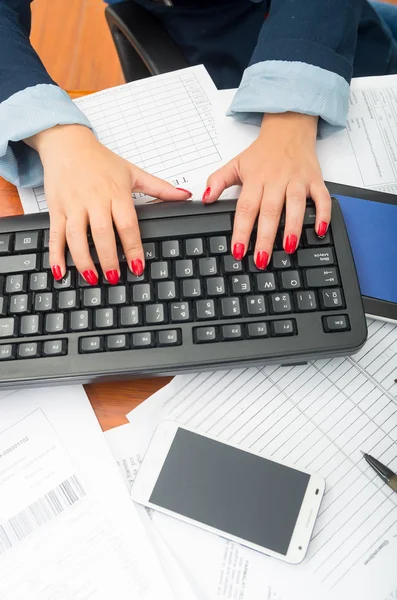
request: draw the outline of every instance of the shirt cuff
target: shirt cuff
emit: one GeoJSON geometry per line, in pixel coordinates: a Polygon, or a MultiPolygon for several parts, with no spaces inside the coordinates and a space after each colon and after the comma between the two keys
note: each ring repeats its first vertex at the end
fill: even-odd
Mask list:
{"type": "Polygon", "coordinates": [[[319,126],[319,136],[323,137],[335,131],[345,127],[349,104],[349,85],[343,77],[335,73],[316,66],[301,62],[279,61],[274,60],[257,63],[245,69],[242,80],[227,114],[242,122],[260,125],[264,114],[269,113],[295,112],[320,117],[319,126]]]}
{"type": "Polygon", "coordinates": [[[22,141],[20,141],[56,125],[79,124],[92,128],[90,122],[64,91],[55,85],[47,84],[39,84],[16,93],[0,104],[0,121],[2,125],[0,129],[0,176],[19,187],[31,187],[43,184],[43,167],[38,153],[22,141]]]}

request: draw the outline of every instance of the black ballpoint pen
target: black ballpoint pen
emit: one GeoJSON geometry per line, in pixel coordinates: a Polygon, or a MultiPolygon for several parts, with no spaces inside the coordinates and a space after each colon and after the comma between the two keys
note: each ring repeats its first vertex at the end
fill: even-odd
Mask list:
{"type": "Polygon", "coordinates": [[[379,461],[371,456],[363,452],[363,455],[366,461],[392,490],[397,493],[397,475],[389,468],[384,465],[379,461]]]}

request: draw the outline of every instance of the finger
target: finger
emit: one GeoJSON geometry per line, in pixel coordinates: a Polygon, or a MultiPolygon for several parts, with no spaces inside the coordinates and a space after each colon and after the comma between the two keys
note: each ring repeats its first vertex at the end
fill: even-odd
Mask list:
{"type": "Polygon", "coordinates": [[[305,210],[306,205],[307,189],[305,185],[302,181],[294,180],[288,184],[286,192],[286,220],[284,232],[283,247],[288,254],[291,254],[295,252],[298,245],[302,229],[305,210]]]}
{"type": "Polygon", "coordinates": [[[332,207],[330,195],[326,187],[322,181],[313,182],[310,187],[310,194],[316,206],[316,222],[315,229],[319,237],[324,237],[328,229],[331,218],[331,207],[332,207]]]}
{"type": "Polygon", "coordinates": [[[116,243],[111,213],[109,209],[104,210],[94,211],[89,215],[90,226],[92,235],[102,270],[107,280],[111,284],[117,284],[120,277],[119,263],[118,261],[116,243]]]}
{"type": "Polygon", "coordinates": [[[112,213],[114,222],[120,237],[127,263],[132,271],[137,277],[141,276],[144,270],[145,262],[143,249],[141,241],[138,221],[132,197],[128,194],[118,201],[113,203],[112,208],[112,213]]]}
{"type": "Polygon", "coordinates": [[[262,185],[255,186],[251,184],[244,184],[239,198],[237,203],[234,224],[232,240],[232,251],[233,257],[237,260],[241,260],[245,254],[249,244],[249,241],[256,218],[258,214],[261,202],[263,191],[262,185]]]}
{"type": "Polygon", "coordinates": [[[66,223],[66,218],[64,214],[59,212],[50,212],[50,226],[49,249],[49,256],[51,268],[54,278],[58,281],[64,276],[66,271],[65,258],[65,249],[66,235],[65,231],[66,223]]]}
{"type": "Polygon", "coordinates": [[[191,191],[180,188],[176,188],[169,183],[159,178],[149,174],[142,170],[136,167],[132,167],[133,187],[133,191],[138,191],[157,198],[167,201],[181,201],[190,199],[192,195],[191,191]]]}
{"type": "Polygon", "coordinates": [[[202,199],[202,203],[211,203],[217,200],[224,190],[233,185],[240,185],[241,181],[238,172],[236,159],[234,159],[210,175],[207,181],[207,186],[203,194],[202,199]]]}
{"type": "Polygon", "coordinates": [[[77,269],[88,284],[95,285],[98,283],[98,275],[90,254],[87,236],[87,226],[88,220],[86,212],[78,212],[67,218],[66,223],[66,237],[69,249],[77,269]]]}
{"type": "Polygon", "coordinates": [[[267,185],[264,189],[258,220],[258,224],[257,239],[255,249],[255,259],[256,265],[260,268],[265,269],[270,260],[279,223],[285,199],[285,188],[282,186],[267,185]]]}

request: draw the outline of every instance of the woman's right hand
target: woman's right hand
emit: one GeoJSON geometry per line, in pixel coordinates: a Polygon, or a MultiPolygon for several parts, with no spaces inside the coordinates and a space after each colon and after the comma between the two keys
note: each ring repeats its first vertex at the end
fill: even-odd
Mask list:
{"type": "Polygon", "coordinates": [[[120,273],[113,223],[118,232],[128,266],[137,277],[143,273],[145,261],[137,217],[132,196],[133,191],[142,192],[163,200],[186,200],[191,196],[188,191],[176,188],[164,181],[145,172],[112,152],[99,142],[89,128],[79,125],[57,125],[24,141],[39,152],[44,169],[44,185],[50,216],[50,262],[54,278],[60,280],[66,272],[65,257],[65,244],[67,244],[77,269],[88,283],[95,286],[98,281],[98,272],[91,257],[87,237],[87,228],[89,224],[102,270],[109,283],[115,284],[119,281],[120,273]]]}

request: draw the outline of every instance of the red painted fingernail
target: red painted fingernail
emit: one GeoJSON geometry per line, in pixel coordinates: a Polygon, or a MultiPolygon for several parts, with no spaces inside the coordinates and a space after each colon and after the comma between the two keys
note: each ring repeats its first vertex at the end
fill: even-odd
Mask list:
{"type": "Polygon", "coordinates": [[[236,260],[242,260],[242,259],[244,255],[245,248],[244,244],[240,243],[236,243],[233,248],[233,256],[235,259],[236,260]]]}
{"type": "Polygon", "coordinates": [[[118,283],[119,281],[119,274],[117,270],[110,270],[105,273],[105,275],[107,280],[110,284],[114,285],[118,283]]]}
{"type": "Polygon", "coordinates": [[[285,249],[286,253],[291,254],[295,252],[297,245],[297,236],[295,235],[288,235],[285,242],[285,249]]]}
{"type": "Polygon", "coordinates": [[[177,190],[184,192],[188,194],[189,194],[189,198],[191,198],[193,194],[188,190],[184,189],[185,188],[176,187],[177,190]]]}
{"type": "Polygon", "coordinates": [[[202,198],[202,202],[205,203],[208,199],[210,195],[211,191],[211,187],[207,187],[203,194],[202,198]]]}
{"type": "Polygon", "coordinates": [[[57,281],[61,279],[62,279],[62,274],[61,269],[59,265],[56,265],[52,266],[52,273],[54,277],[57,281]]]}
{"type": "Polygon", "coordinates": [[[143,264],[141,260],[139,259],[135,259],[131,261],[131,269],[134,274],[134,275],[138,277],[142,275],[144,269],[143,268],[143,264]]]}
{"type": "Polygon", "coordinates": [[[323,221],[319,223],[319,224],[317,232],[318,237],[323,237],[326,235],[328,228],[328,223],[323,221]]]}
{"type": "Polygon", "coordinates": [[[256,258],[255,263],[258,268],[262,270],[266,269],[267,266],[269,261],[269,254],[265,251],[259,251],[256,256],[256,258]]]}
{"type": "Polygon", "coordinates": [[[86,282],[90,284],[91,285],[96,285],[98,282],[98,278],[96,274],[91,270],[85,270],[82,274],[82,275],[86,282]]]}

